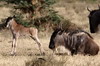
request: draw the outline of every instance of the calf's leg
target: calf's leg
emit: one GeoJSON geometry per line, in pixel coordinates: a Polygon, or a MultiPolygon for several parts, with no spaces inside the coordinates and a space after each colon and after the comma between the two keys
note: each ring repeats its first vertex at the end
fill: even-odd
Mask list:
{"type": "Polygon", "coordinates": [[[34,36],[30,36],[38,45],[39,49],[41,54],[44,55],[45,54],[41,43],[40,42],[40,41],[37,36],[33,37],[34,36]]]}

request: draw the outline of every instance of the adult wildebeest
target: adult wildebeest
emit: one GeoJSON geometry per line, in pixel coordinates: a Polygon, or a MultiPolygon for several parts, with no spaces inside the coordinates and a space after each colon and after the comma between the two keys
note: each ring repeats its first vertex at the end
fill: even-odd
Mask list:
{"type": "Polygon", "coordinates": [[[90,28],[90,32],[93,33],[97,32],[100,28],[99,26],[100,24],[100,6],[99,9],[93,10],[89,10],[89,8],[86,9],[90,12],[90,13],[88,17],[89,19],[90,28]]]}
{"type": "Polygon", "coordinates": [[[71,51],[72,56],[74,54],[80,53],[86,55],[87,54],[91,55],[95,55],[98,54],[99,48],[99,46],[94,42],[92,37],[91,36],[91,35],[86,32],[82,30],[73,30],[75,31],[71,30],[73,31],[67,31],[69,32],[59,29],[57,29],[52,33],[49,45],[49,48],[53,50],[54,52],[55,50],[58,46],[63,46],[70,51],[71,51]]]}
{"type": "Polygon", "coordinates": [[[12,49],[11,53],[13,56],[16,52],[16,49],[17,41],[19,37],[19,36],[24,35],[28,35],[38,44],[40,52],[42,53],[40,54],[44,54],[43,50],[42,45],[40,42],[40,40],[38,38],[38,30],[36,28],[30,27],[30,28],[22,26],[23,25],[18,24],[14,18],[16,17],[15,16],[11,17],[8,17],[6,20],[7,28],[8,26],[11,31],[13,36],[12,49]]]}

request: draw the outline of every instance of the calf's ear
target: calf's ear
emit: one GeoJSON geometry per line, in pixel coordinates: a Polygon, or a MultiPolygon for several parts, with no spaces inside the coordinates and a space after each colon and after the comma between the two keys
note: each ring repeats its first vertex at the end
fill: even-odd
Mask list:
{"type": "Polygon", "coordinates": [[[14,18],[16,18],[15,14],[13,17],[14,18]]]}

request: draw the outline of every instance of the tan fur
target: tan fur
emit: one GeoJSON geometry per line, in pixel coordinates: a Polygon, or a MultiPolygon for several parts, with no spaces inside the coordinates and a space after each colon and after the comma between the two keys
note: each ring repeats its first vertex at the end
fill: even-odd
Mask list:
{"type": "Polygon", "coordinates": [[[11,19],[8,23],[7,25],[10,29],[12,33],[13,37],[12,50],[11,54],[15,54],[16,53],[16,49],[17,41],[19,37],[19,36],[23,35],[27,35],[31,37],[33,39],[34,39],[37,44],[38,44],[40,52],[42,53],[40,54],[44,54],[42,46],[42,44],[41,44],[39,39],[38,38],[38,30],[37,29],[32,27],[28,28],[16,23],[17,22],[13,19],[11,19]]]}

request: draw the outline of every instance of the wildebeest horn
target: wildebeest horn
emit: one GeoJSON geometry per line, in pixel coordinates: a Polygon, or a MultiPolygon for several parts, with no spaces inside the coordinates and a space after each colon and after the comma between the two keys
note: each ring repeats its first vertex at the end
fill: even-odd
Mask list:
{"type": "Polygon", "coordinates": [[[87,9],[90,13],[92,11],[87,7],[87,9]]]}

